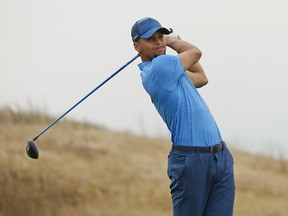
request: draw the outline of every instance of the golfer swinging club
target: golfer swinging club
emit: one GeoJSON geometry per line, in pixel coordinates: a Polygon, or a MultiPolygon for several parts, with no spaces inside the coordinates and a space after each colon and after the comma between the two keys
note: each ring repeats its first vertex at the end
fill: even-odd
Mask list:
{"type": "Polygon", "coordinates": [[[208,81],[203,69],[199,62],[202,54],[198,48],[191,44],[177,37],[170,36],[170,31],[160,25],[158,21],[152,18],[147,17],[137,21],[132,27],[131,34],[135,50],[139,53],[142,62],[138,65],[141,71],[141,77],[143,86],[151,98],[152,102],[166,124],[171,134],[172,147],[168,157],[168,175],[171,181],[170,187],[172,198],[174,216],[229,216],[233,215],[233,210],[235,191],[233,164],[233,158],[226,145],[222,140],[220,132],[216,123],[208,107],[196,88],[206,85],[208,81]],[[178,55],[166,55],[166,46],[176,51],[178,55]]]}

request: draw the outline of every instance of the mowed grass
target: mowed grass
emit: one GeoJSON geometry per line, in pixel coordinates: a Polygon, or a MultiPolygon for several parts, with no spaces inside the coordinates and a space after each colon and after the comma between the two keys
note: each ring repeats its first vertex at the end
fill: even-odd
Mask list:
{"type": "MultiPolygon", "coordinates": [[[[25,151],[27,138],[32,138],[50,124],[55,119],[37,112],[24,113],[2,108],[0,112],[0,215],[11,216],[57,215],[66,216],[80,215],[87,216],[160,216],[172,215],[171,201],[169,187],[169,180],[166,173],[167,167],[167,155],[170,149],[170,140],[153,139],[132,135],[128,133],[116,133],[97,126],[66,120],[62,120],[37,140],[40,150],[40,156],[38,160],[29,159],[25,151]]],[[[288,162],[241,152],[231,149],[234,157],[235,165],[236,195],[234,215],[241,216],[259,215],[264,216],[286,216],[288,211],[288,162]]]]}

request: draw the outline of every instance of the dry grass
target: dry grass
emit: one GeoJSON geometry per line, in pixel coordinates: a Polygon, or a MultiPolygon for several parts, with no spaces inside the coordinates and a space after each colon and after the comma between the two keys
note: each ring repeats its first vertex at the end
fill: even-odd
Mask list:
{"type": "MultiPolygon", "coordinates": [[[[170,147],[169,140],[149,139],[124,133],[114,133],[102,128],[80,123],[71,122],[66,120],[60,122],[37,140],[40,150],[40,157],[37,161],[26,157],[25,148],[27,139],[36,135],[54,119],[36,112],[25,113],[17,112],[7,109],[0,109],[0,143],[1,147],[0,156],[0,215],[10,216],[57,215],[66,216],[82,215],[89,216],[162,216],[171,215],[171,203],[169,189],[169,182],[166,172],[167,154],[170,147]]],[[[235,216],[258,216],[283,216],[288,214],[288,165],[286,161],[262,157],[232,150],[235,162],[236,189],[235,216]]]]}

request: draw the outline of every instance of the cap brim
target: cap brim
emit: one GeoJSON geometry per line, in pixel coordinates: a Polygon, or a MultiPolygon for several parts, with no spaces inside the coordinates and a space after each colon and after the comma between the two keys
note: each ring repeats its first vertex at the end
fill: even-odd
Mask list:
{"type": "Polygon", "coordinates": [[[164,34],[170,34],[170,31],[167,29],[163,27],[156,27],[158,28],[154,28],[150,30],[144,34],[139,37],[142,38],[146,39],[150,38],[155,32],[159,31],[164,34]]]}

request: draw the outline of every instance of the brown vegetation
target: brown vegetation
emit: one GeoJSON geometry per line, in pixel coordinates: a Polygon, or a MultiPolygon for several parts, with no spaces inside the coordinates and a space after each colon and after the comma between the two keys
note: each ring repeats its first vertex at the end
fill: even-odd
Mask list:
{"type": "MultiPolygon", "coordinates": [[[[125,133],[116,133],[91,125],[63,120],[37,140],[40,150],[40,158],[36,160],[30,159],[25,152],[26,140],[36,135],[52,121],[50,117],[34,112],[27,113],[14,111],[7,109],[0,109],[0,200],[0,215],[7,216],[59,215],[106,216],[163,216],[171,215],[171,203],[169,189],[169,182],[166,172],[167,155],[170,147],[169,141],[158,139],[150,139],[125,133]]],[[[235,216],[253,216],[257,215],[266,216],[283,216],[288,214],[288,165],[287,161],[268,158],[237,151],[232,149],[235,163],[236,191],[235,216]]]]}

